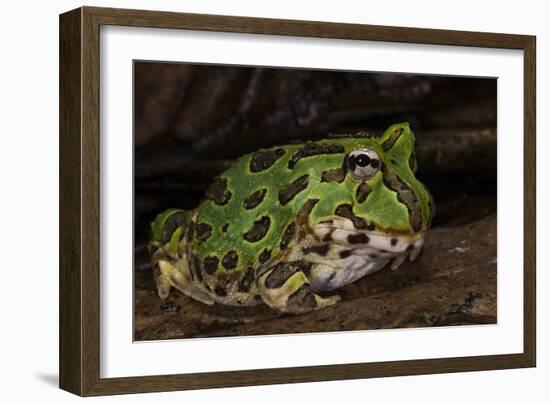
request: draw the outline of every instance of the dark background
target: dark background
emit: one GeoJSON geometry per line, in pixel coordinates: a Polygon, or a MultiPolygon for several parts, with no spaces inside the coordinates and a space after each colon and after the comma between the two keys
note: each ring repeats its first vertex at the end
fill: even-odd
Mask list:
{"type": "MultiPolygon", "coordinates": [[[[380,133],[392,123],[408,121],[417,138],[418,177],[432,192],[437,208],[432,227],[451,231],[482,223],[485,233],[476,236],[487,236],[486,217],[492,217],[496,227],[496,101],[497,79],[414,75],[410,74],[347,72],[315,70],[136,62],[134,66],[135,203],[136,285],[152,292],[151,276],[145,248],[149,224],[156,214],[169,207],[191,209],[197,206],[213,178],[227,168],[234,158],[254,150],[299,139],[303,140],[322,137],[329,133],[351,133],[362,130],[380,133]]],[[[153,296],[141,307],[136,303],[136,319],[144,319],[136,332],[143,338],[185,337],[176,329],[166,332],[153,330],[166,325],[164,315],[172,315],[168,321],[177,328],[182,305],[171,301],[163,304],[153,296]],[[155,308],[163,321],[151,313],[155,308]],[[155,316],[156,322],[143,318],[155,316]]],[[[219,328],[196,330],[194,336],[213,334],[228,327],[219,328]]],[[[496,320],[496,306],[494,316],[484,315],[486,322],[496,320]]],[[[496,229],[490,235],[496,249],[496,229]]],[[[195,304],[185,299],[184,304],[195,304]]],[[[275,328],[263,332],[276,332],[275,328]]],[[[494,287],[496,301],[496,279],[494,287]]]]}

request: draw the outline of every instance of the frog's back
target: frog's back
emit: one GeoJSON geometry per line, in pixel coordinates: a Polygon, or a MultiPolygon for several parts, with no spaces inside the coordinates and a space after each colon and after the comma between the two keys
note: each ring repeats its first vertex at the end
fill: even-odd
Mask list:
{"type": "MultiPolygon", "coordinates": [[[[263,150],[242,156],[226,171],[217,177],[206,193],[206,199],[197,207],[195,217],[195,236],[192,243],[192,249],[199,259],[216,258],[219,262],[221,271],[242,271],[250,266],[257,267],[267,260],[267,256],[277,252],[280,248],[281,238],[286,226],[296,214],[296,204],[284,199],[279,201],[281,187],[287,183],[292,183],[298,176],[287,166],[293,154],[301,147],[297,145],[292,145],[263,150]]],[[[298,184],[303,188],[308,184],[303,182],[298,184]]]]}

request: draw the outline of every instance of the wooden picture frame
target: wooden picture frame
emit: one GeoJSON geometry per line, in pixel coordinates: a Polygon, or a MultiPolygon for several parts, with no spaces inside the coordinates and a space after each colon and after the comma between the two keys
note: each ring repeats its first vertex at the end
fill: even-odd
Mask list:
{"type": "Polygon", "coordinates": [[[536,365],[535,254],[536,219],[535,214],[536,187],[535,156],[535,36],[365,25],[162,12],[83,7],[60,15],[60,388],[84,396],[269,384],[364,378],[532,367],[536,365]],[[100,29],[101,25],[111,25],[311,37],[476,47],[523,50],[524,73],[524,304],[523,353],[497,355],[317,366],[118,378],[100,378],[99,251],[99,188],[100,184],[99,161],[99,75],[100,29]]]}

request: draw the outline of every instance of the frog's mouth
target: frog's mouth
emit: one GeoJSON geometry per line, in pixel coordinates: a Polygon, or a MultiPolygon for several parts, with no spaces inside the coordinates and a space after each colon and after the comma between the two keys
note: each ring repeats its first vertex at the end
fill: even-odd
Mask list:
{"type": "Polygon", "coordinates": [[[344,218],[340,218],[333,220],[327,220],[311,226],[314,238],[301,247],[302,258],[315,264],[310,280],[313,290],[320,291],[330,291],[350,283],[366,275],[377,271],[388,265],[393,271],[407,260],[414,261],[418,256],[424,242],[424,232],[406,234],[365,228],[357,229],[351,220],[344,218]]]}
{"type": "Polygon", "coordinates": [[[344,218],[339,219],[324,221],[313,226],[313,231],[316,237],[325,243],[335,244],[348,249],[354,254],[366,254],[371,253],[376,254],[390,258],[398,256],[409,256],[410,260],[414,260],[418,254],[424,242],[425,231],[413,233],[403,233],[387,231],[363,229],[356,228],[351,220],[344,218]]]}

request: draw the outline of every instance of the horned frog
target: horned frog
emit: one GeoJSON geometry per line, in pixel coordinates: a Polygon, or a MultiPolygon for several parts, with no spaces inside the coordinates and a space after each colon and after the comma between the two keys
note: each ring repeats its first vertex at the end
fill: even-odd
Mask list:
{"type": "Polygon", "coordinates": [[[151,225],[152,235],[149,245],[159,296],[164,299],[173,287],[190,297],[203,303],[242,306],[264,303],[281,312],[303,313],[335,304],[340,300],[339,294],[321,298],[319,292],[336,290],[386,266],[396,269],[407,259],[414,260],[418,257],[435,211],[433,200],[428,190],[416,177],[415,138],[407,122],[390,126],[381,137],[376,137],[362,133],[340,136],[317,141],[273,147],[242,156],[233,165],[214,180],[200,205],[192,211],[170,209],[159,214],[151,225]]]}

